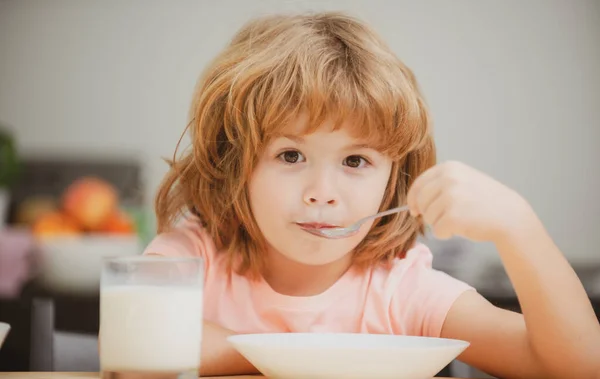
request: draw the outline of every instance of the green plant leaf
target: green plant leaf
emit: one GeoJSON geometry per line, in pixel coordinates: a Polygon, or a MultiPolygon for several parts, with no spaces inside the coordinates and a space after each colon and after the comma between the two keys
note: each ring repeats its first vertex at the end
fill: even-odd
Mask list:
{"type": "Polygon", "coordinates": [[[20,174],[20,162],[13,137],[7,130],[0,129],[0,187],[10,187],[14,185],[20,174]]]}

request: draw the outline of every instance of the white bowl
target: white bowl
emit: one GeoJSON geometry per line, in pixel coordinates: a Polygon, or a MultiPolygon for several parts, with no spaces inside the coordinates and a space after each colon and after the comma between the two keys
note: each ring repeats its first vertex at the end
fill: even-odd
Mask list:
{"type": "Polygon", "coordinates": [[[388,379],[419,379],[432,378],[469,346],[468,342],[448,339],[406,336],[362,334],[275,333],[273,334],[250,334],[229,336],[228,340],[242,355],[267,377],[282,379],[388,379]]]}
{"type": "Polygon", "coordinates": [[[10,330],[10,325],[6,323],[2,322],[0,322],[0,349],[6,337],[10,330]]]}
{"type": "Polygon", "coordinates": [[[39,264],[37,278],[40,284],[49,290],[57,292],[81,295],[92,295],[99,293],[101,271],[103,259],[107,257],[126,256],[141,254],[143,249],[140,239],[134,235],[119,235],[92,234],[88,235],[45,238],[38,240],[39,264]]]}

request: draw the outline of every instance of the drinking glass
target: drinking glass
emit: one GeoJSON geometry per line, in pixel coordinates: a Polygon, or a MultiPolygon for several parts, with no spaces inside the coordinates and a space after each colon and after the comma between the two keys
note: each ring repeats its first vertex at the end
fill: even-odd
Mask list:
{"type": "Polygon", "coordinates": [[[202,258],[146,256],[135,256],[108,258],[104,260],[101,275],[100,304],[99,356],[102,379],[127,379],[142,378],[165,379],[196,379],[199,373],[202,336],[204,267],[202,258]]]}

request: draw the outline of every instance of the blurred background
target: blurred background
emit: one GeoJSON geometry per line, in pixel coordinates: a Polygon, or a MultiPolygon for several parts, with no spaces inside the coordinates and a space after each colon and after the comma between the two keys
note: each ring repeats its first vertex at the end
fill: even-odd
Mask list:
{"type": "MultiPolygon", "coordinates": [[[[343,10],[370,22],[415,74],[431,108],[440,160],[459,160],[482,170],[522,193],[529,200],[581,278],[596,307],[600,297],[600,203],[597,198],[600,185],[600,120],[600,2],[595,0],[562,1],[558,0],[502,1],[475,0],[435,1],[331,1],[85,0],[0,0],[0,214],[3,226],[0,241],[0,321],[10,320],[13,328],[0,352],[0,370],[61,369],[95,369],[93,334],[97,331],[97,294],[99,257],[109,254],[138,254],[154,233],[153,196],[167,167],[162,158],[170,157],[185,126],[192,90],[201,71],[243,23],[253,16],[280,11],[343,10]],[[37,237],[69,230],[77,237],[50,244],[37,237]],[[112,222],[96,226],[92,220],[103,208],[99,204],[111,207],[112,222]],[[72,225],[62,216],[71,209],[79,210],[80,224],[72,225]]],[[[456,240],[442,242],[427,238],[436,256],[434,265],[476,286],[487,297],[501,306],[517,310],[519,305],[492,245],[456,240]]]]}

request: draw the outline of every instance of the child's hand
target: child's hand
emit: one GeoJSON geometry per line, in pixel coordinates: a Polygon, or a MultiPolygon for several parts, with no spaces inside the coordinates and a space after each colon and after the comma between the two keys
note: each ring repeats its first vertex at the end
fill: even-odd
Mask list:
{"type": "Polygon", "coordinates": [[[472,168],[458,162],[447,162],[433,167],[418,177],[410,189],[408,195],[408,204],[414,216],[421,215],[426,223],[432,226],[434,234],[437,238],[446,239],[456,235],[476,241],[485,241],[500,242],[526,229],[535,219],[533,212],[526,201],[517,193],[486,175],[472,168]]]}

